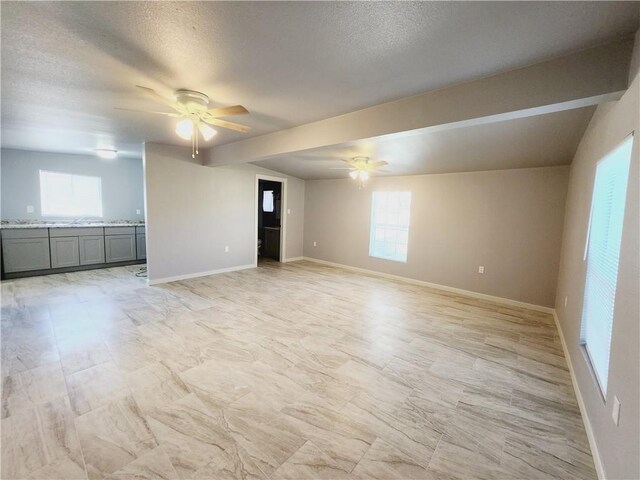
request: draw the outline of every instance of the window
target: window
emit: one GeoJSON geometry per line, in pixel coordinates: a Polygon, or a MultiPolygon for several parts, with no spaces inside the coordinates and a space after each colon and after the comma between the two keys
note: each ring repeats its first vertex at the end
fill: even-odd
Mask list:
{"type": "Polygon", "coordinates": [[[581,339],[592,365],[602,392],[606,394],[617,278],[627,186],[633,137],[630,137],[597,164],[594,184],[589,227],[585,252],[586,268],[586,278],[581,328],[581,339]]]}
{"type": "Polygon", "coordinates": [[[101,178],[97,177],[78,175],[40,170],[41,211],[43,216],[91,217],[102,217],[101,178]]]}
{"type": "Polygon", "coordinates": [[[263,193],[263,212],[273,212],[274,210],[274,192],[270,190],[269,191],[265,190],[263,193]]]}
{"type": "Polygon", "coordinates": [[[372,203],[372,214],[369,255],[375,257],[402,262],[406,262],[407,258],[408,237],[411,199],[411,192],[373,192],[372,203]]]}

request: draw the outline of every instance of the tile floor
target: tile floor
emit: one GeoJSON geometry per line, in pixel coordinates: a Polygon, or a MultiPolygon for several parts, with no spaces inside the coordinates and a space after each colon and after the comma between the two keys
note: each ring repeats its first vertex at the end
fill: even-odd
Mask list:
{"type": "Polygon", "coordinates": [[[2,282],[2,478],[63,479],[313,479],[474,479],[597,478],[553,318],[548,314],[510,307],[305,262],[282,265],[274,263],[256,269],[150,287],[136,275],[137,265],[2,282]]]}

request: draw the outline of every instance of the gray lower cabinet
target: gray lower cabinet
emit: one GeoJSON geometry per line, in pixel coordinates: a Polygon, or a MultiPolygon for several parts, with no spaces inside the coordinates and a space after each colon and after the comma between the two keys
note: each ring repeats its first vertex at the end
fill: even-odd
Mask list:
{"type": "Polygon", "coordinates": [[[105,237],[102,235],[97,235],[95,236],[85,236],[79,237],[79,247],[80,265],[87,265],[105,263],[105,237]]]}
{"type": "Polygon", "coordinates": [[[4,272],[8,273],[47,269],[51,268],[49,239],[48,236],[39,238],[3,238],[2,243],[3,250],[4,272]]]}
{"type": "Polygon", "coordinates": [[[128,235],[113,235],[105,236],[105,243],[106,263],[136,260],[136,238],[135,234],[130,234],[128,235]]]}
{"type": "Polygon", "coordinates": [[[146,234],[137,234],[136,236],[137,258],[138,259],[146,259],[146,234]]]}
{"type": "Polygon", "coordinates": [[[51,258],[51,268],[59,268],[76,266],[80,265],[79,246],[79,241],[78,237],[55,237],[50,238],[51,258]]]}

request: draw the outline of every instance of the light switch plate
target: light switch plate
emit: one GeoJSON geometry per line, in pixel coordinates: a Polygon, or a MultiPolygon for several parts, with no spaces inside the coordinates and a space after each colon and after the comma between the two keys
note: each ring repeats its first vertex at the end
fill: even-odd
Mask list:
{"type": "Polygon", "coordinates": [[[478,273],[480,274],[484,274],[484,271],[485,267],[483,266],[479,266],[478,269],[478,273]]]}
{"type": "Polygon", "coordinates": [[[229,252],[229,246],[225,246],[225,252],[229,252]]]}
{"type": "Polygon", "coordinates": [[[618,400],[617,396],[614,396],[613,400],[612,417],[613,421],[617,426],[619,424],[620,410],[621,405],[619,400],[618,400]]]}
{"type": "Polygon", "coordinates": [[[140,209],[136,209],[136,214],[139,215],[141,214],[141,210],[140,209]]]}
{"type": "Polygon", "coordinates": [[[568,301],[568,297],[566,296],[565,295],[564,302],[564,306],[566,309],[568,301]]]}
{"type": "Polygon", "coordinates": [[[287,209],[287,214],[291,214],[291,209],[287,209]]]}
{"type": "Polygon", "coordinates": [[[34,213],[34,206],[32,206],[30,205],[26,207],[27,214],[28,213],[34,213]]]}
{"type": "Polygon", "coordinates": [[[315,247],[317,246],[317,242],[314,241],[313,244],[314,248],[315,247]]]}

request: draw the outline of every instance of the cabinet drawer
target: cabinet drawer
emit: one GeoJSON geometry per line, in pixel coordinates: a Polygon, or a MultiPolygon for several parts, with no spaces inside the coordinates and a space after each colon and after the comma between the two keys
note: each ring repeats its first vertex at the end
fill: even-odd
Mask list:
{"type": "Polygon", "coordinates": [[[136,259],[136,246],[135,235],[111,235],[109,236],[105,236],[105,245],[106,261],[107,263],[128,261],[136,259]]]}
{"type": "Polygon", "coordinates": [[[103,227],[72,227],[68,228],[66,227],[64,228],[51,228],[49,231],[49,237],[71,237],[88,236],[92,236],[103,235],[103,227]]]}
{"type": "Polygon", "coordinates": [[[23,229],[2,229],[1,234],[3,239],[30,238],[48,238],[49,234],[49,228],[25,228],[23,229]]]}
{"type": "Polygon", "coordinates": [[[135,226],[130,226],[132,227],[105,227],[104,230],[105,235],[132,235],[136,233],[135,230],[135,226]]]}
{"type": "Polygon", "coordinates": [[[50,259],[49,238],[26,238],[19,239],[3,238],[2,243],[3,251],[4,271],[8,273],[47,269],[51,268],[50,259]]]}

